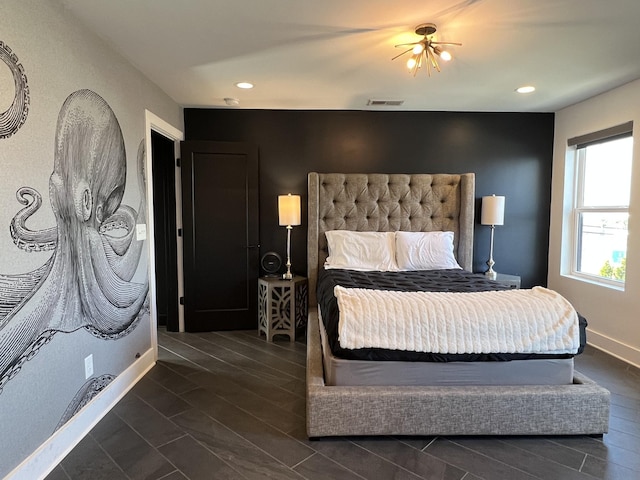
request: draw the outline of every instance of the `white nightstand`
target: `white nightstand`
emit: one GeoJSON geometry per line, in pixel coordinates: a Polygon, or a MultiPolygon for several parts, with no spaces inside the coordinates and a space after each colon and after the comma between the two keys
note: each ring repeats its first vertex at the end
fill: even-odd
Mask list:
{"type": "Polygon", "coordinates": [[[520,276],[497,273],[495,281],[507,286],[512,289],[519,289],[521,285],[521,278],[520,276]]]}
{"type": "Polygon", "coordinates": [[[292,280],[285,280],[278,277],[259,277],[258,282],[258,331],[265,334],[267,341],[272,341],[274,336],[279,334],[288,335],[291,342],[295,341],[296,331],[305,329],[307,321],[308,307],[308,283],[306,277],[294,276],[292,280]]]}

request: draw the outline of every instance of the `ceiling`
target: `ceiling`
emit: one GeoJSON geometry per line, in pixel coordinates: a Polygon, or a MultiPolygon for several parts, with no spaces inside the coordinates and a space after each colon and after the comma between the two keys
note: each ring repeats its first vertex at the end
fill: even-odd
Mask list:
{"type": "Polygon", "coordinates": [[[240,102],[235,108],[268,109],[317,109],[552,112],[640,77],[640,0],[420,0],[224,0],[56,0],[115,49],[182,106],[229,108],[223,99],[234,98],[240,102]],[[416,25],[427,22],[437,24],[436,40],[458,42],[464,45],[450,49],[455,58],[429,77],[423,69],[414,78],[406,69],[404,58],[390,60],[403,50],[394,45],[420,40],[414,31],[416,25]],[[400,107],[368,107],[367,100],[404,100],[400,107]],[[538,89],[532,94],[515,94],[514,89],[530,83],[538,89]],[[234,84],[244,80],[256,84],[252,90],[239,90],[234,84]]]}

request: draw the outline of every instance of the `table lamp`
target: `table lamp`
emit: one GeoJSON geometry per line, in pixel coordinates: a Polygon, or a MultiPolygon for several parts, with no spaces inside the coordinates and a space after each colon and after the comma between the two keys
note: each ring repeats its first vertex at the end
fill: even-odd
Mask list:
{"type": "Polygon", "coordinates": [[[495,280],[498,274],[492,269],[495,263],[493,259],[494,230],[496,225],[504,225],[504,217],[505,197],[493,195],[482,197],[481,225],[489,225],[491,229],[490,244],[490,254],[487,263],[489,267],[488,271],[484,274],[489,278],[495,280]]]}
{"type": "Polygon", "coordinates": [[[287,271],[283,275],[283,279],[290,280],[294,277],[291,272],[290,249],[290,239],[292,227],[297,226],[301,224],[301,217],[300,196],[289,194],[287,195],[278,195],[278,202],[279,225],[287,227],[287,264],[286,262],[287,271]]]}

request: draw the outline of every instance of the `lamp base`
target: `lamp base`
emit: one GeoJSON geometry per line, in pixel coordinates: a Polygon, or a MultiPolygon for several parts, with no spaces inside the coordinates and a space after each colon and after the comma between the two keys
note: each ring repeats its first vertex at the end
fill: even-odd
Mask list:
{"type": "Polygon", "coordinates": [[[497,276],[497,272],[493,271],[493,267],[495,263],[493,259],[494,234],[495,226],[491,224],[490,247],[490,252],[489,259],[486,263],[489,268],[485,273],[485,276],[492,280],[496,280],[497,276]]]}
{"type": "Polygon", "coordinates": [[[291,244],[291,233],[292,227],[293,226],[289,225],[285,228],[287,228],[287,260],[286,264],[287,270],[283,275],[282,278],[285,280],[292,280],[293,276],[291,272],[290,246],[291,244]]]}

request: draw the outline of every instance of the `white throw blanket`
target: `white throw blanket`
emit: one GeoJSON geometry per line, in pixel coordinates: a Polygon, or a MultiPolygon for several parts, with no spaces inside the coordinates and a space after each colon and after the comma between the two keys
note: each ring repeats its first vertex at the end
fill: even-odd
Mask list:
{"type": "Polygon", "coordinates": [[[398,292],[355,288],[351,290],[337,285],[334,289],[340,311],[339,328],[339,342],[342,348],[379,348],[423,352],[458,354],[467,353],[523,353],[576,354],[579,347],[579,326],[577,313],[571,304],[557,292],[541,287],[531,289],[466,293],[414,292],[398,292]]]}

